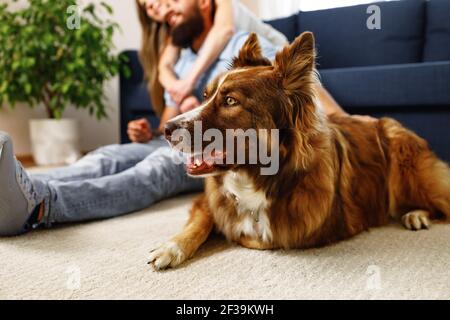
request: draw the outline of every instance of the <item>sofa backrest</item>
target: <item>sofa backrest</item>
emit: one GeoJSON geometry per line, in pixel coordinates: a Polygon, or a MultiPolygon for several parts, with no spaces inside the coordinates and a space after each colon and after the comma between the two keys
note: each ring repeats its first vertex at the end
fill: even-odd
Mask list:
{"type": "Polygon", "coordinates": [[[300,12],[298,17],[299,32],[312,31],[316,34],[318,49],[318,62],[319,68],[335,68],[380,65],[421,62],[422,53],[425,15],[425,2],[421,0],[404,0],[398,1],[372,3],[380,7],[381,29],[369,29],[366,22],[370,16],[367,12],[368,4],[334,9],[308,12],[300,12]]]}
{"type": "Polygon", "coordinates": [[[426,19],[427,23],[426,27],[425,44],[423,54],[423,61],[450,61],[450,0],[432,0],[427,2],[426,19]]]}
{"type": "Polygon", "coordinates": [[[320,69],[410,63],[421,62],[423,53],[426,11],[426,0],[402,0],[398,1],[379,2],[361,5],[323,10],[304,12],[300,12],[295,16],[268,22],[282,32],[291,40],[294,38],[292,28],[297,28],[297,35],[305,31],[313,31],[316,38],[318,54],[318,68],[320,69]],[[370,5],[377,5],[380,9],[381,29],[369,29],[366,23],[371,14],[366,11],[370,5]],[[297,16],[297,23],[293,22],[297,16]]]}
{"type": "Polygon", "coordinates": [[[298,20],[298,16],[299,15],[295,14],[288,17],[285,17],[268,21],[264,21],[266,22],[279,31],[284,34],[289,41],[290,42],[292,42],[299,34],[298,20]]]}

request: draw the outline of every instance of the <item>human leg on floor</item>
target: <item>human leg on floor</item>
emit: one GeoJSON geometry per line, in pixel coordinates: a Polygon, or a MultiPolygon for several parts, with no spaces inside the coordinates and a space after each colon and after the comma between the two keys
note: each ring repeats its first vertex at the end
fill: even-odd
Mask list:
{"type": "Polygon", "coordinates": [[[187,175],[179,154],[167,146],[160,148],[133,167],[120,173],[95,179],[67,182],[55,180],[49,181],[50,196],[45,203],[46,217],[45,222],[48,227],[56,223],[76,222],[114,217],[146,208],[157,201],[162,200],[183,192],[201,191],[203,186],[203,180],[192,178],[187,175]]]}
{"type": "Polygon", "coordinates": [[[117,144],[101,147],[94,151],[88,154],[72,165],[52,170],[43,174],[31,174],[32,180],[48,180],[73,181],[97,178],[118,173],[130,168],[134,166],[160,147],[167,146],[167,142],[162,138],[156,138],[148,143],[133,143],[121,145],[117,144]]]}
{"type": "Polygon", "coordinates": [[[119,146],[109,146],[87,156],[77,164],[64,169],[56,170],[47,175],[35,175],[31,178],[14,156],[12,141],[8,134],[0,131],[0,236],[6,236],[17,235],[30,230],[34,224],[40,221],[39,214],[43,203],[50,203],[50,190],[47,183],[58,178],[64,181],[83,179],[84,175],[91,177],[100,177],[104,175],[123,171],[140,161],[160,147],[167,147],[167,143],[162,139],[154,140],[148,144],[134,144],[119,146]],[[108,160],[108,156],[114,159],[108,160]]]}

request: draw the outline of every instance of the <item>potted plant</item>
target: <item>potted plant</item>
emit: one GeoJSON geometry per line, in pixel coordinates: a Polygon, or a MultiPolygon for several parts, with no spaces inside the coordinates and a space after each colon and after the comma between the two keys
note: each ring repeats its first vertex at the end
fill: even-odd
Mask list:
{"type": "Polygon", "coordinates": [[[113,13],[110,6],[102,2],[98,4],[91,3],[80,9],[75,0],[28,0],[26,6],[14,11],[5,4],[0,5],[0,90],[0,108],[5,105],[14,108],[16,103],[21,102],[31,107],[40,106],[45,108],[48,119],[30,120],[30,128],[33,156],[37,164],[43,165],[67,163],[76,159],[80,153],[78,144],[79,140],[78,125],[74,119],[63,119],[63,112],[68,107],[86,109],[99,120],[107,116],[104,103],[103,90],[104,83],[119,73],[119,68],[124,68],[125,57],[113,53],[113,34],[119,28],[117,24],[107,18],[113,13]]]}

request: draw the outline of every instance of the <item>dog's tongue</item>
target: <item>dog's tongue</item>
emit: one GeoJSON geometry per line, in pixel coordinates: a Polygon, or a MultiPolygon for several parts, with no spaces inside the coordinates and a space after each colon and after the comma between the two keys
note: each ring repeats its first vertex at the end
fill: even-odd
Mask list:
{"type": "Polygon", "coordinates": [[[214,171],[214,166],[217,160],[223,161],[223,156],[224,158],[225,153],[217,151],[216,150],[213,154],[205,158],[201,155],[197,155],[188,157],[188,160],[186,165],[188,172],[193,175],[200,174],[205,174],[214,171]]]}
{"type": "Polygon", "coordinates": [[[188,158],[187,167],[188,172],[191,174],[198,174],[211,170],[214,163],[211,163],[205,159],[200,155],[197,156],[192,156],[188,158]]]}

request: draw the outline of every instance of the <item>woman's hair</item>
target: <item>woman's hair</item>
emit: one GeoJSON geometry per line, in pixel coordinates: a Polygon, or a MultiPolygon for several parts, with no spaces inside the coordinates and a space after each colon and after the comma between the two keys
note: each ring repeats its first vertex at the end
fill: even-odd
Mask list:
{"type": "Polygon", "coordinates": [[[153,108],[157,115],[161,115],[164,108],[164,89],[159,80],[158,66],[161,54],[166,44],[168,37],[168,28],[166,24],[157,22],[148,17],[144,6],[140,5],[139,0],[136,0],[139,18],[142,30],[142,46],[139,55],[144,71],[144,79],[147,83],[147,88],[149,92],[153,108]]]}

